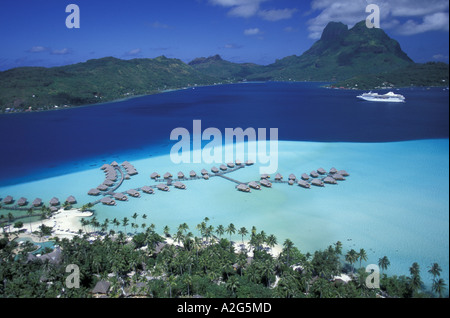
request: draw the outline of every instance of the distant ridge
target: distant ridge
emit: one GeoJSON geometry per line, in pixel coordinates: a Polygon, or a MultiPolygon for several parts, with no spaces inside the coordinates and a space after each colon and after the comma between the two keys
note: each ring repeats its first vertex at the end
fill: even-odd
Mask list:
{"type": "Polygon", "coordinates": [[[390,37],[381,29],[367,29],[364,20],[349,29],[345,24],[338,22],[330,22],[325,28],[320,39],[308,50],[299,56],[295,55],[286,57],[266,66],[249,63],[235,63],[224,60],[220,55],[196,58],[187,64],[178,59],[162,56],[152,59],[147,58],[124,60],[112,57],[90,60],[83,63],[51,68],[37,67],[22,67],[0,72],[0,111],[44,110],[66,105],[73,106],[100,103],[140,95],[152,94],[171,89],[219,83],[230,83],[242,81],[304,81],[345,82],[341,85],[348,88],[363,87],[369,88],[378,86],[380,81],[390,83],[394,86],[423,86],[430,85],[448,86],[448,64],[415,64],[401,48],[398,42],[390,37]],[[410,75],[406,78],[399,79],[403,71],[410,75]],[[365,84],[358,86],[358,81],[365,84]]]}

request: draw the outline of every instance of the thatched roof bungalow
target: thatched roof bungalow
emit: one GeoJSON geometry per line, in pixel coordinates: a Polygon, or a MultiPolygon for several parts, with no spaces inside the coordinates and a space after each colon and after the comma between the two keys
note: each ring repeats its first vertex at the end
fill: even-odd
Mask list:
{"type": "Polygon", "coordinates": [[[92,188],[94,189],[89,190],[88,195],[96,196],[100,194],[100,191],[98,189],[92,188]]]}
{"type": "Polygon", "coordinates": [[[157,172],[153,172],[150,176],[151,179],[156,179],[160,177],[160,176],[157,172]]]}
{"type": "Polygon", "coordinates": [[[102,184],[98,186],[97,189],[101,191],[106,191],[108,190],[108,186],[104,184],[102,184]]]}
{"type": "Polygon", "coordinates": [[[270,177],[270,175],[268,174],[262,174],[260,178],[263,179],[269,179],[270,177]]]}
{"type": "Polygon", "coordinates": [[[120,165],[115,161],[114,160],[111,164],[111,166],[116,167],[120,165]]]}
{"type": "Polygon", "coordinates": [[[262,179],[260,182],[260,184],[266,187],[272,187],[272,183],[270,182],[266,179],[262,179]]]}
{"type": "Polygon", "coordinates": [[[342,181],[346,179],[341,175],[342,174],[337,173],[333,175],[333,177],[335,180],[342,181]]]}
{"type": "Polygon", "coordinates": [[[319,177],[319,174],[315,171],[311,171],[310,174],[311,177],[315,178],[319,177]]]}
{"type": "Polygon", "coordinates": [[[333,184],[337,184],[336,180],[332,177],[328,176],[329,177],[325,177],[323,181],[324,183],[333,184]]]}
{"type": "Polygon", "coordinates": [[[164,179],[169,179],[173,177],[171,173],[167,172],[168,173],[164,174],[163,178],[164,176],[164,179]]]}
{"type": "Polygon", "coordinates": [[[248,183],[248,186],[251,188],[259,190],[261,189],[260,185],[256,182],[254,181],[252,181],[248,183]]]}
{"type": "Polygon", "coordinates": [[[239,184],[237,187],[238,190],[244,192],[250,192],[250,188],[245,184],[239,184]]]}
{"type": "Polygon", "coordinates": [[[184,179],[185,177],[184,173],[180,171],[179,173],[178,171],[177,177],[178,175],[178,179],[184,179]]]}
{"type": "Polygon", "coordinates": [[[66,200],[67,203],[72,204],[76,204],[77,202],[77,201],[74,196],[70,195],[72,196],[69,196],[66,200]]]}
{"type": "Polygon", "coordinates": [[[295,180],[293,179],[289,179],[288,183],[289,185],[293,185],[295,182],[295,180]]]}
{"type": "Polygon", "coordinates": [[[17,204],[20,206],[24,206],[28,204],[28,202],[26,198],[22,197],[17,201],[17,204]]]}
{"type": "Polygon", "coordinates": [[[211,168],[211,171],[214,173],[219,173],[219,169],[218,168],[214,166],[214,167],[211,168]]]}
{"type": "Polygon", "coordinates": [[[305,180],[309,180],[309,175],[308,175],[305,173],[304,172],[301,176],[301,179],[305,180]]]}
{"type": "Polygon", "coordinates": [[[176,188],[181,189],[186,189],[186,186],[182,183],[177,181],[178,182],[176,182],[172,185],[176,188]]]}
{"type": "Polygon", "coordinates": [[[202,175],[208,175],[208,171],[206,169],[202,169],[201,172],[202,175]]]}
{"type": "Polygon", "coordinates": [[[209,178],[209,174],[205,174],[204,176],[203,174],[203,179],[208,180],[209,180],[210,176],[209,178]]]}
{"type": "Polygon", "coordinates": [[[247,160],[245,164],[248,166],[252,165],[255,163],[251,160],[247,160]]]}
{"type": "Polygon", "coordinates": [[[323,184],[322,180],[318,179],[313,179],[311,182],[311,184],[315,186],[322,187],[324,186],[324,182],[323,184]]]}
{"type": "Polygon", "coordinates": [[[277,173],[276,177],[275,175],[275,180],[281,181],[283,178],[283,176],[279,173],[277,173]]]}
{"type": "Polygon", "coordinates": [[[55,197],[53,197],[50,201],[50,205],[55,206],[59,205],[60,203],[59,199],[55,197]]]}
{"type": "Polygon", "coordinates": [[[37,198],[32,202],[32,204],[34,207],[38,207],[42,205],[42,199],[38,198],[37,198]]]}
{"type": "Polygon", "coordinates": [[[128,197],[122,193],[114,193],[113,198],[118,200],[121,201],[127,201],[128,199],[128,197]]]}
{"type": "Polygon", "coordinates": [[[236,159],[235,162],[235,164],[239,166],[242,165],[242,161],[238,159],[236,159]]]}
{"type": "Polygon", "coordinates": [[[101,199],[100,202],[105,205],[111,205],[109,206],[116,205],[116,203],[112,198],[108,197],[105,197],[101,199]]]}
{"type": "Polygon", "coordinates": [[[338,172],[336,168],[332,167],[329,172],[331,173],[329,174],[333,174],[338,172]]]}
{"type": "Polygon", "coordinates": [[[13,197],[9,195],[7,196],[3,199],[3,203],[6,204],[12,204],[14,201],[13,197]]]}
{"type": "Polygon", "coordinates": [[[128,194],[134,197],[140,197],[140,193],[137,191],[133,189],[129,189],[131,190],[127,190],[127,194],[128,194]]]}
{"type": "Polygon", "coordinates": [[[228,162],[230,163],[227,163],[227,166],[230,168],[234,168],[235,166],[236,165],[232,162],[228,162]]]}
{"type": "Polygon", "coordinates": [[[107,179],[102,183],[108,187],[113,186],[114,184],[114,182],[108,179],[107,179]]]}
{"type": "Polygon", "coordinates": [[[197,175],[195,171],[193,170],[191,170],[189,174],[191,178],[198,176],[197,175]]]}
{"type": "Polygon", "coordinates": [[[152,188],[148,186],[143,186],[141,189],[142,191],[148,194],[153,194],[154,192],[153,188],[152,188]]]}
{"type": "Polygon", "coordinates": [[[343,176],[345,177],[350,175],[349,174],[347,171],[343,170],[339,170],[338,173],[343,176]]]}
{"type": "Polygon", "coordinates": [[[157,185],[157,189],[163,191],[168,191],[170,190],[168,186],[165,184],[161,184],[163,183],[157,185]]]}
{"type": "Polygon", "coordinates": [[[307,181],[303,180],[299,180],[298,183],[298,185],[304,188],[308,188],[309,190],[310,186],[310,185],[307,181]]]}
{"type": "Polygon", "coordinates": [[[228,169],[226,165],[222,164],[222,166],[221,164],[219,168],[221,169],[219,170],[226,171],[228,169]]]}
{"type": "Polygon", "coordinates": [[[326,173],[325,169],[321,168],[320,167],[317,171],[318,173],[322,175],[326,174],[326,173]]]}

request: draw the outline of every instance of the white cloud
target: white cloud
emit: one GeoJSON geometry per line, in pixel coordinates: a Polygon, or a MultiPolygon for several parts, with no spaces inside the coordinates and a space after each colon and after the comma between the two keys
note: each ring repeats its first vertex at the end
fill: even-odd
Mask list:
{"type": "Polygon", "coordinates": [[[250,29],[246,29],[244,32],[244,34],[249,36],[261,34],[261,32],[259,28],[252,28],[250,29]]]}
{"type": "Polygon", "coordinates": [[[71,52],[68,48],[64,48],[62,49],[55,49],[51,51],[51,54],[56,55],[66,55],[71,53],[71,52]]]}
{"type": "Polygon", "coordinates": [[[34,53],[38,53],[48,51],[49,49],[45,47],[41,46],[35,46],[30,49],[29,48],[29,52],[34,53]]]}
{"type": "Polygon", "coordinates": [[[369,3],[378,5],[380,9],[381,28],[386,29],[391,29],[395,32],[405,35],[411,35],[424,32],[437,30],[448,31],[448,13],[449,5],[448,0],[398,0],[394,1],[388,0],[312,0],[311,5],[312,13],[318,12],[318,15],[308,21],[309,38],[318,39],[327,23],[331,21],[340,22],[352,26],[358,22],[366,19],[369,14],[365,12],[365,8],[369,3]],[[402,19],[409,19],[402,24],[402,19]]]}
{"type": "Polygon", "coordinates": [[[135,48],[137,49],[133,49],[129,51],[124,54],[126,56],[136,56],[140,54],[141,53],[141,49],[139,48],[135,48]]]}
{"type": "Polygon", "coordinates": [[[259,17],[260,16],[264,19],[270,21],[276,21],[288,19],[292,18],[293,14],[298,10],[294,8],[295,9],[288,9],[268,10],[260,10],[258,13],[259,17]]]}

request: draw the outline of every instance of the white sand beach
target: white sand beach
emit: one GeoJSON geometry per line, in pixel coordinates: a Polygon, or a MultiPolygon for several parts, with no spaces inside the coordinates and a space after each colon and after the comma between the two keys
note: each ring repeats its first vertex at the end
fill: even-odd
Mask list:
{"type": "MultiPolygon", "coordinates": [[[[66,238],[70,239],[77,235],[79,230],[82,229],[81,218],[84,218],[92,216],[93,212],[83,212],[79,209],[75,209],[67,210],[61,209],[56,212],[48,219],[31,222],[32,223],[24,222],[22,229],[26,229],[26,232],[20,234],[19,237],[28,237],[38,239],[36,235],[30,232],[30,226],[33,231],[38,230],[39,226],[44,225],[53,229],[52,235],[53,237],[66,238]]],[[[13,231],[11,228],[11,232],[13,231]]]]}

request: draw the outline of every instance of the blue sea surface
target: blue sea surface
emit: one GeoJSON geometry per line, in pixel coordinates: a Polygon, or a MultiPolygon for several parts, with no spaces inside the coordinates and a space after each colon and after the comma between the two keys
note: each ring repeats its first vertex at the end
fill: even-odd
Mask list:
{"type": "MultiPolygon", "coordinates": [[[[359,91],[324,89],[321,83],[289,83],[269,82],[200,87],[99,105],[46,112],[0,115],[0,199],[11,194],[15,199],[24,196],[31,200],[39,196],[45,203],[55,196],[62,200],[73,194],[80,204],[94,200],[86,192],[103,182],[104,175],[100,168],[104,163],[130,161],[140,173],[124,183],[120,191],[155,184],[148,176],[155,170],[162,175],[169,170],[175,176],[179,170],[187,174],[192,170],[210,169],[213,165],[186,163],[172,164],[169,154],[175,142],[170,140],[170,131],[181,126],[192,132],[193,120],[201,120],[202,128],[216,127],[223,133],[226,128],[279,128],[278,171],[286,178],[291,172],[298,176],[321,167],[347,170],[350,174],[347,180],[334,185],[306,190],[296,186],[276,183],[272,189],[254,190],[249,194],[236,191],[232,182],[221,178],[185,182],[188,188],[185,192],[174,189],[167,193],[161,191],[109,207],[97,205],[95,211],[98,220],[128,217],[135,213],[148,215],[148,219],[138,221],[155,224],[159,233],[167,224],[173,233],[179,224],[186,222],[193,233],[197,224],[208,216],[214,226],[233,223],[238,227],[256,228],[277,236],[280,244],[288,237],[304,252],[323,249],[339,240],[344,243],[344,250],[365,248],[370,258],[362,264],[378,263],[378,259],[386,255],[391,261],[390,274],[409,275],[408,269],[416,260],[421,266],[423,279],[427,284],[431,281],[426,273],[431,263],[438,262],[443,269],[442,277],[449,282],[449,92],[440,88],[407,88],[394,91],[406,96],[406,103],[374,103],[361,101],[356,98],[359,91]]],[[[259,180],[259,163],[228,175],[242,182],[259,180]]]]}

